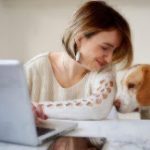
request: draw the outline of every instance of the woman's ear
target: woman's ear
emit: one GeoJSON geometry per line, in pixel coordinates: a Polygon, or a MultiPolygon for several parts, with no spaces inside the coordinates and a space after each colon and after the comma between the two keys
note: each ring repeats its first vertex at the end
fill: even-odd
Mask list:
{"type": "Polygon", "coordinates": [[[76,46],[78,50],[80,49],[81,45],[82,42],[84,38],[85,38],[83,34],[79,34],[75,37],[74,41],[75,39],[76,46]]]}
{"type": "Polygon", "coordinates": [[[150,90],[149,92],[150,88],[150,65],[143,65],[142,68],[143,75],[143,79],[142,84],[137,94],[137,99],[140,105],[143,106],[149,106],[150,104],[150,90]]]}

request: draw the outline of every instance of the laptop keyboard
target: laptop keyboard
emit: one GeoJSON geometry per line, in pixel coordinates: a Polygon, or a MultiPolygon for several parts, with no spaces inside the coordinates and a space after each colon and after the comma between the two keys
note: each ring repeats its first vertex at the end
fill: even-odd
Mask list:
{"type": "Polygon", "coordinates": [[[37,132],[38,136],[40,136],[52,131],[56,130],[55,129],[47,128],[36,127],[37,132]]]}

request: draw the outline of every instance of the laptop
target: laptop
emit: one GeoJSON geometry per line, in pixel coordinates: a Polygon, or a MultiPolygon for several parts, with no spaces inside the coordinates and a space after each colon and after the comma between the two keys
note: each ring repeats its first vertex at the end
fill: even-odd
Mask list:
{"type": "Polygon", "coordinates": [[[73,122],[57,120],[53,121],[50,122],[50,128],[36,127],[34,115],[33,116],[31,101],[29,95],[25,74],[23,66],[19,61],[15,60],[0,60],[0,141],[7,142],[15,143],[19,144],[35,146],[42,144],[43,142],[53,138],[59,136],[63,135],[76,128],[77,127],[77,123],[73,122]]]}

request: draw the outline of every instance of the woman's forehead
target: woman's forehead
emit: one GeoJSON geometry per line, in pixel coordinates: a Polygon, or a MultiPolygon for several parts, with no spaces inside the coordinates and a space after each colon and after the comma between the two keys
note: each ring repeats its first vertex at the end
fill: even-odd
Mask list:
{"type": "Polygon", "coordinates": [[[118,31],[117,30],[113,30],[111,31],[102,31],[96,34],[95,37],[97,40],[97,41],[102,42],[104,43],[102,44],[105,44],[111,47],[113,46],[114,47],[118,47],[119,46],[121,41],[121,37],[118,31]]]}

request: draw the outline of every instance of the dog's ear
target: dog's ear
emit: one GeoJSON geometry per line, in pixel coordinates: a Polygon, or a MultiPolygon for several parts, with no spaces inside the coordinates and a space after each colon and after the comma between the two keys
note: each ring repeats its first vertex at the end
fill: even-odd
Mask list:
{"type": "Polygon", "coordinates": [[[138,91],[141,86],[143,82],[144,75],[143,72],[142,65],[138,66],[140,65],[136,66],[133,68],[133,67],[131,68],[132,70],[128,72],[127,71],[127,75],[126,73],[125,76],[122,81],[123,85],[126,85],[128,89],[128,90],[132,90],[135,89],[133,90],[138,91]]]}
{"type": "Polygon", "coordinates": [[[140,105],[143,106],[149,106],[150,104],[150,65],[144,65],[142,66],[143,78],[142,83],[137,93],[137,99],[140,105]]]}

